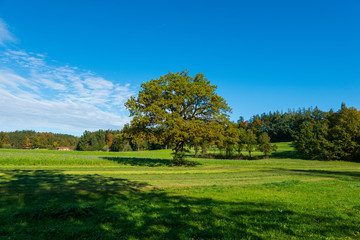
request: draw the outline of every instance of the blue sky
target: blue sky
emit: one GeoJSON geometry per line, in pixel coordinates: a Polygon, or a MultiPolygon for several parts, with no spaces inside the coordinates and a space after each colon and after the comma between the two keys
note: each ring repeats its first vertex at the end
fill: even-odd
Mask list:
{"type": "Polygon", "coordinates": [[[108,129],[117,129],[129,121],[128,113],[122,106],[127,97],[137,94],[141,83],[165,74],[170,71],[177,72],[187,68],[192,76],[200,71],[214,84],[218,85],[218,93],[225,98],[233,110],[231,119],[236,121],[242,114],[246,119],[257,113],[317,106],[324,110],[339,109],[341,102],[360,109],[360,8],[360,2],[356,0],[330,1],[150,1],[40,1],[0,0],[0,120],[0,130],[29,129],[68,133],[79,135],[85,130],[108,129]]]}

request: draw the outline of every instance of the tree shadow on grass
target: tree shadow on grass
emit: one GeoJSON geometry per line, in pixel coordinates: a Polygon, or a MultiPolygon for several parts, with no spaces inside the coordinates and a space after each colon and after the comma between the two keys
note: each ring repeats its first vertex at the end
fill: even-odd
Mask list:
{"type": "MultiPolygon", "coordinates": [[[[162,166],[172,166],[172,161],[169,159],[146,158],[127,157],[101,157],[106,160],[110,160],[124,165],[139,166],[155,167],[162,166]]],[[[193,166],[200,165],[200,163],[191,161],[187,161],[184,166],[193,166]]]]}
{"type": "Polygon", "coordinates": [[[280,159],[302,159],[302,157],[299,152],[295,151],[282,151],[280,152],[274,152],[271,154],[271,158],[280,159]]]}
{"type": "Polygon", "coordinates": [[[160,239],[268,239],[272,233],[274,238],[308,238],[311,234],[315,238],[322,238],[326,236],[345,236],[358,230],[359,222],[353,219],[347,220],[337,216],[329,217],[310,214],[298,213],[279,202],[241,202],[219,201],[207,198],[200,198],[180,196],[174,196],[160,190],[144,190],[152,186],[146,183],[130,181],[126,179],[106,177],[98,175],[72,175],[64,174],[59,171],[49,171],[45,170],[33,171],[15,170],[3,172],[0,176],[0,236],[6,239],[160,239]],[[302,225],[301,231],[296,227],[302,225]]]}
{"type": "Polygon", "coordinates": [[[292,175],[295,174],[312,176],[321,177],[332,177],[336,178],[349,177],[353,178],[355,180],[359,180],[360,182],[360,172],[350,171],[340,171],[320,170],[314,170],[294,169],[286,169],[280,168],[276,170],[278,170],[291,173],[292,175]]]}
{"type": "Polygon", "coordinates": [[[166,166],[170,164],[171,160],[167,159],[146,158],[126,157],[102,157],[103,159],[112,161],[116,162],[120,164],[126,165],[137,166],[147,166],[151,167],[160,166],[166,166]]]}

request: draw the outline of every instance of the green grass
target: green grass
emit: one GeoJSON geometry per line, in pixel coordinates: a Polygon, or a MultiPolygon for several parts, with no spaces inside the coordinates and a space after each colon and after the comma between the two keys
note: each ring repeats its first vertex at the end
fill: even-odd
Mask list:
{"type": "Polygon", "coordinates": [[[360,239],[360,163],[312,161],[301,160],[290,143],[280,143],[278,152],[269,159],[253,160],[191,159],[201,164],[193,167],[167,167],[171,157],[169,150],[115,153],[93,152],[66,152],[43,150],[12,150],[0,149],[0,239],[360,239]]]}

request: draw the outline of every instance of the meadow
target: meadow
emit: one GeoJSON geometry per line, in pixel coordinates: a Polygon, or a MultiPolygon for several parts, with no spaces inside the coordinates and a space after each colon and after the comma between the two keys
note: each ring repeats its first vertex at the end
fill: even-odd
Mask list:
{"type": "Polygon", "coordinates": [[[87,152],[39,150],[22,150],[0,149],[0,239],[360,239],[360,163],[333,161],[312,161],[299,159],[298,155],[290,143],[280,143],[278,151],[272,154],[271,159],[253,160],[189,159],[198,165],[190,167],[170,167],[171,151],[165,150],[130,152],[87,152]]]}

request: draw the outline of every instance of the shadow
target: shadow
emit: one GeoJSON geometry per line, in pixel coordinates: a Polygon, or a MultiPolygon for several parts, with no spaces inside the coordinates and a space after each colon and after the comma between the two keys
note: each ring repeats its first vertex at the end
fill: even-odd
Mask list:
{"type": "Polygon", "coordinates": [[[302,159],[302,156],[296,151],[283,151],[279,152],[275,152],[271,153],[271,158],[284,159],[302,159]]]}
{"type": "Polygon", "coordinates": [[[284,172],[288,172],[288,173],[293,175],[295,172],[295,174],[304,175],[314,176],[321,177],[333,177],[337,178],[342,177],[350,177],[355,179],[353,180],[360,180],[360,172],[344,171],[339,171],[319,170],[313,170],[293,169],[288,169],[278,168],[277,170],[283,171],[284,172]]]}
{"type": "Polygon", "coordinates": [[[194,159],[213,159],[232,160],[259,160],[270,159],[269,156],[259,155],[254,156],[250,157],[251,156],[240,154],[242,155],[234,154],[230,155],[232,156],[227,156],[220,154],[211,154],[211,153],[203,156],[199,155],[200,156],[193,156],[194,159]]]}
{"type": "Polygon", "coordinates": [[[207,198],[202,198],[175,196],[161,190],[151,189],[150,184],[131,181],[126,179],[106,177],[98,175],[72,175],[64,174],[59,171],[48,171],[44,170],[34,171],[15,170],[3,172],[0,176],[0,236],[5,239],[268,239],[272,233],[274,238],[278,237],[285,239],[298,238],[307,239],[310,235],[318,238],[345,236],[358,230],[358,222],[350,218],[345,219],[334,214],[322,216],[301,213],[288,209],[288,205],[278,202],[265,202],[257,203],[245,201],[240,202],[220,201],[207,198]],[[302,225],[301,229],[296,227],[302,225]]]}
{"type": "Polygon", "coordinates": [[[166,166],[170,164],[172,160],[168,159],[162,159],[150,158],[146,158],[126,157],[102,157],[103,159],[112,161],[116,162],[120,164],[126,165],[137,166],[146,166],[151,167],[162,166],[166,166]]]}
{"type": "MultiPolygon", "coordinates": [[[[123,157],[100,157],[103,159],[113,161],[123,165],[140,166],[154,167],[165,166],[173,166],[171,160],[169,159],[163,159],[149,158],[123,157]]],[[[186,161],[184,165],[181,166],[194,166],[201,165],[200,163],[192,161],[186,161]]]]}

